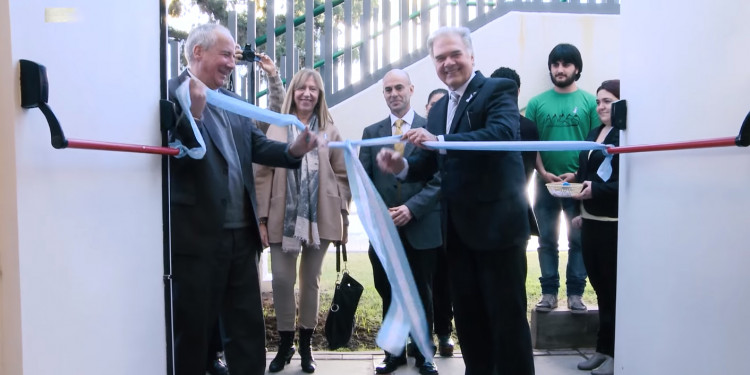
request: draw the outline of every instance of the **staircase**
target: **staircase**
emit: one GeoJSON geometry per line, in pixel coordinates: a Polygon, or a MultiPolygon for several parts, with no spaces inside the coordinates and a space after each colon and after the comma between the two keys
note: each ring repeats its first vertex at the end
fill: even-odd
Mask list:
{"type": "MultiPolygon", "coordinates": [[[[304,14],[296,14],[293,8],[295,1],[287,0],[284,14],[276,14],[274,0],[266,0],[266,33],[256,37],[256,0],[247,0],[247,40],[254,40],[256,50],[264,52],[277,61],[282,79],[286,82],[300,69],[305,67],[318,69],[324,80],[327,103],[332,107],[378,82],[387,71],[395,67],[406,67],[428,56],[426,40],[430,33],[442,26],[464,26],[473,31],[510,12],[589,14],[619,14],[620,2],[613,0],[566,1],[552,0],[498,0],[494,1],[440,0],[356,0],[329,0],[322,4],[313,0],[304,0],[304,14]],[[278,17],[286,21],[280,25],[276,23],[278,17]]],[[[239,66],[232,83],[236,92],[251,102],[265,106],[266,87],[257,70],[239,66]]],[[[170,43],[171,48],[170,65],[173,77],[180,73],[179,54],[181,41],[172,39],[170,43]]],[[[237,35],[237,11],[230,11],[229,24],[230,31],[237,35]]]]}

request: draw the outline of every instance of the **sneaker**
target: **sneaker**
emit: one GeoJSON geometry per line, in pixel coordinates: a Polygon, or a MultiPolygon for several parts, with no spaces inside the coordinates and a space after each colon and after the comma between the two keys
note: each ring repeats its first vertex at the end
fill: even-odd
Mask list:
{"type": "Polygon", "coordinates": [[[595,369],[590,373],[593,375],[614,375],[614,360],[612,357],[606,356],[607,358],[602,365],[595,369]]]}
{"type": "Polygon", "coordinates": [[[582,301],[582,295],[569,295],[568,298],[568,308],[571,313],[578,314],[582,314],[587,312],[587,307],[582,301]]]}
{"type": "Polygon", "coordinates": [[[608,356],[598,352],[596,352],[586,360],[581,362],[576,365],[579,370],[585,370],[589,371],[597,368],[603,364],[607,360],[608,356]]]}
{"type": "Polygon", "coordinates": [[[535,306],[536,310],[542,312],[548,312],[553,310],[557,308],[558,306],[557,296],[554,294],[543,294],[541,299],[535,306]]]}

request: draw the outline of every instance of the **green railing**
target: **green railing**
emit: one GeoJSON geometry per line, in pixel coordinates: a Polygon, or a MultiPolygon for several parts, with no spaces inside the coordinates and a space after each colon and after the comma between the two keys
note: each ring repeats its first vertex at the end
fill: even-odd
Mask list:
{"type": "MultiPolygon", "coordinates": [[[[257,37],[253,34],[248,36],[258,46],[264,46],[267,53],[276,59],[282,81],[288,81],[296,71],[305,66],[319,70],[324,80],[327,102],[332,106],[374,84],[393,66],[405,67],[427,56],[425,43],[427,34],[441,26],[465,26],[473,31],[511,11],[526,12],[604,14],[619,14],[619,0],[603,0],[597,4],[594,0],[584,3],[579,0],[545,2],[541,0],[476,1],[458,0],[427,0],[418,7],[413,0],[379,0],[379,7],[374,6],[372,0],[360,0],[362,15],[353,15],[353,0],[334,0],[314,7],[313,0],[305,0],[307,13],[296,17],[293,9],[286,9],[286,19],[293,22],[275,26],[275,17],[267,16],[267,30],[272,31],[257,37]],[[269,41],[283,35],[289,35],[287,28],[300,26],[323,14],[321,30],[307,24],[304,33],[305,47],[300,48],[287,38],[284,56],[277,56],[277,46],[269,46],[269,41]],[[343,7],[343,22],[333,26],[333,9],[343,7]],[[343,46],[336,46],[339,30],[343,31],[343,46]],[[354,65],[359,65],[359,75],[354,75],[354,65]],[[391,55],[391,49],[399,51],[397,58],[391,55]],[[308,57],[302,63],[298,56],[303,54],[308,57]],[[399,14],[392,20],[391,14],[399,14]],[[357,32],[355,25],[360,27],[357,32]]],[[[267,95],[267,89],[259,90],[255,84],[260,78],[254,69],[248,69],[248,76],[241,76],[234,90],[248,98],[259,99],[267,95]]],[[[249,26],[251,18],[254,31],[255,8],[248,9],[249,26]]],[[[177,54],[173,52],[173,73],[178,70],[177,54]]],[[[267,9],[274,9],[274,0],[267,0],[267,9]]]]}

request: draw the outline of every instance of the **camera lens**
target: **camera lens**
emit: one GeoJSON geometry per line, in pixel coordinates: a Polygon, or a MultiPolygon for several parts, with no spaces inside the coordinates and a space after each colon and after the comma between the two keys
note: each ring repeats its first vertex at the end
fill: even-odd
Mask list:
{"type": "Polygon", "coordinates": [[[243,60],[250,62],[254,62],[260,61],[260,59],[255,53],[254,48],[250,45],[245,45],[244,49],[243,50],[243,60]]]}

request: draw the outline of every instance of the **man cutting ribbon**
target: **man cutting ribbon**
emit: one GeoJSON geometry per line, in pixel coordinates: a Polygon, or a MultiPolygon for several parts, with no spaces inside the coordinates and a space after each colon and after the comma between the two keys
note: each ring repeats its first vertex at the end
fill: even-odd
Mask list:
{"type": "Polygon", "coordinates": [[[438,76],[458,100],[449,103],[448,96],[438,101],[431,110],[426,128],[411,129],[402,137],[422,149],[403,159],[401,155],[384,147],[377,157],[379,167],[409,181],[428,180],[438,170],[441,176],[443,232],[450,265],[450,277],[457,333],[461,346],[467,374],[489,374],[504,373],[522,375],[534,373],[530,331],[526,317],[526,244],[529,234],[524,172],[520,152],[438,151],[426,149],[426,141],[519,141],[519,114],[515,98],[517,87],[513,81],[505,79],[487,79],[479,72],[473,72],[474,58],[469,30],[465,28],[442,27],[431,35],[427,43],[438,76]]]}
{"type": "Polygon", "coordinates": [[[172,259],[175,353],[175,374],[180,375],[204,375],[208,337],[213,333],[217,318],[221,316],[225,336],[225,352],[230,373],[234,375],[262,375],[265,370],[265,333],[258,274],[259,255],[262,250],[257,219],[252,164],[257,163],[289,168],[298,168],[303,155],[317,146],[318,137],[305,128],[291,145],[269,140],[250,120],[213,105],[206,105],[207,89],[220,96],[237,96],[221,87],[235,66],[236,45],[228,30],[218,24],[204,24],[191,31],[185,46],[189,69],[169,83],[170,98],[175,99],[178,84],[183,83],[180,115],[176,126],[170,132],[170,142],[183,144],[187,149],[204,149],[196,155],[171,159],[170,188],[172,259]]]}

